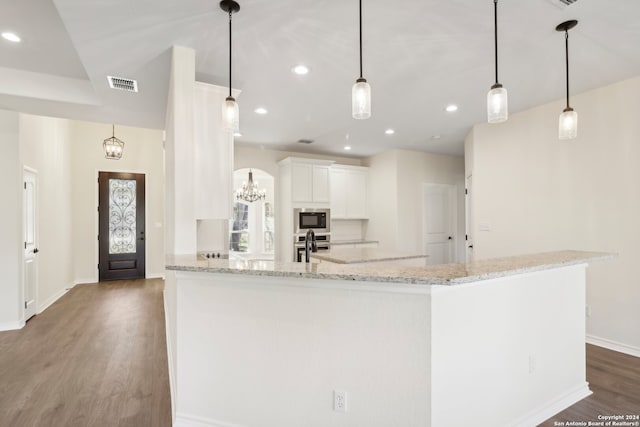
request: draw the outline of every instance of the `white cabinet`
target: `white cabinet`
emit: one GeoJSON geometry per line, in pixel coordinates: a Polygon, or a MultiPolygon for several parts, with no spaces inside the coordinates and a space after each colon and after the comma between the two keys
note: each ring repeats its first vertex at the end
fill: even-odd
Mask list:
{"type": "Polygon", "coordinates": [[[331,166],[330,176],[331,188],[331,209],[332,219],[368,219],[368,214],[367,203],[368,171],[367,167],[347,166],[331,166]]]}
{"type": "Polygon", "coordinates": [[[329,166],[325,164],[306,163],[303,158],[291,162],[292,203],[330,203],[329,171],[329,166]]]}
{"type": "Polygon", "coordinates": [[[277,235],[276,242],[276,260],[281,261],[292,261],[294,252],[293,241],[294,224],[293,211],[296,208],[329,208],[331,199],[330,176],[330,167],[335,161],[326,160],[289,157],[278,162],[279,170],[277,190],[278,194],[276,222],[277,235]]]}

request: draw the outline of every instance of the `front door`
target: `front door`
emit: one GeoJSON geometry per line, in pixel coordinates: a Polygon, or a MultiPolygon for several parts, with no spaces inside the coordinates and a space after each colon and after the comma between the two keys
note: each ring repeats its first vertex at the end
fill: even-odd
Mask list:
{"type": "Polygon", "coordinates": [[[38,254],[37,242],[37,176],[35,171],[25,168],[24,172],[23,211],[24,261],[23,269],[24,317],[25,321],[36,314],[36,298],[38,274],[37,252],[38,254]]]}
{"type": "Polygon", "coordinates": [[[442,264],[451,263],[454,259],[454,236],[453,229],[455,222],[455,187],[448,185],[427,184],[425,187],[424,208],[425,215],[424,222],[426,247],[428,256],[427,261],[428,265],[442,264]]]}
{"type": "Polygon", "coordinates": [[[100,172],[98,181],[99,185],[99,281],[107,280],[145,278],[145,174],[105,172],[100,172]]]}

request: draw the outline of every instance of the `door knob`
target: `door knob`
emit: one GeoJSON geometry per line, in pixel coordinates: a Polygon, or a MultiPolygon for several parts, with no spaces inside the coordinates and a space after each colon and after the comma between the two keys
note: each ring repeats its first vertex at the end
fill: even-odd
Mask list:
{"type": "Polygon", "coordinates": [[[34,254],[39,252],[39,249],[38,248],[34,248],[33,252],[34,254]]]}
{"type": "Polygon", "coordinates": [[[473,249],[473,245],[469,245],[468,248],[473,249]]]}
{"type": "Polygon", "coordinates": [[[450,236],[449,235],[448,240],[452,240],[452,236],[450,236]]]}

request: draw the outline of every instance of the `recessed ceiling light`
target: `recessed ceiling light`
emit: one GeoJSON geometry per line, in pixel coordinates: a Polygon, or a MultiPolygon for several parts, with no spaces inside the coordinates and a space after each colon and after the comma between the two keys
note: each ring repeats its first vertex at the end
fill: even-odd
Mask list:
{"type": "Polygon", "coordinates": [[[264,115],[268,113],[267,109],[266,109],[262,107],[259,107],[254,110],[254,112],[257,114],[264,115]]]}
{"type": "Polygon", "coordinates": [[[242,137],[242,134],[238,132],[236,132],[232,134],[234,135],[232,136],[237,137],[242,137]]]}
{"type": "Polygon", "coordinates": [[[346,146],[345,145],[344,150],[348,151],[351,150],[351,146],[346,146]]]}
{"type": "Polygon", "coordinates": [[[435,134],[437,135],[432,135],[431,138],[433,140],[437,140],[441,138],[441,135],[435,134]]]}
{"type": "Polygon", "coordinates": [[[449,105],[445,108],[445,111],[450,112],[454,112],[458,110],[458,106],[453,104],[449,105]]]}
{"type": "Polygon", "coordinates": [[[385,130],[385,134],[389,135],[393,135],[395,132],[395,130],[390,128],[385,130]]]}
{"type": "Polygon", "coordinates": [[[292,68],[292,72],[299,75],[304,75],[308,74],[310,70],[309,67],[306,66],[302,64],[298,64],[300,65],[297,65],[292,68]]]}
{"type": "Polygon", "coordinates": [[[4,39],[5,39],[12,42],[16,42],[16,43],[21,41],[21,38],[15,34],[11,32],[4,32],[1,34],[4,39]]]}

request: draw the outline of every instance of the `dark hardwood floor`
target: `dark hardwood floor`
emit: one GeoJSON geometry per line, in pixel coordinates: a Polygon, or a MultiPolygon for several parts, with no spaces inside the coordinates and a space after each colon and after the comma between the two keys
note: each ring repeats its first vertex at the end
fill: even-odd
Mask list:
{"type": "Polygon", "coordinates": [[[587,344],[587,379],[593,394],[577,403],[543,423],[540,427],[551,427],[561,425],[570,421],[597,422],[599,415],[633,415],[640,416],[640,358],[635,357],[587,344]]]}
{"type": "Polygon", "coordinates": [[[76,286],[43,313],[31,319],[21,331],[0,332],[0,426],[4,427],[143,426],[159,427],[171,426],[171,407],[168,375],[163,301],[163,281],[158,279],[116,281],[76,286]]]}

